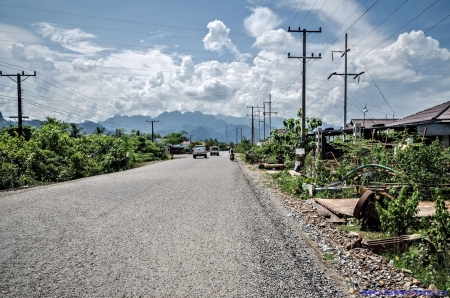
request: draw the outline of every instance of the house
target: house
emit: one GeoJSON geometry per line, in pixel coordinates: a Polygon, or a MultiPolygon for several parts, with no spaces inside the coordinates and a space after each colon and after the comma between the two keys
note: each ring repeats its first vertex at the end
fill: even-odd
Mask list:
{"type": "Polygon", "coordinates": [[[383,118],[379,118],[371,119],[367,118],[365,119],[351,119],[350,123],[347,123],[347,129],[353,129],[356,123],[360,123],[362,128],[363,127],[368,129],[371,128],[382,127],[392,123],[398,120],[399,119],[392,118],[394,119],[383,118]]]}
{"type": "Polygon", "coordinates": [[[450,147],[450,101],[448,101],[403,118],[395,122],[386,125],[386,127],[401,130],[406,128],[410,131],[414,131],[414,130],[428,138],[433,139],[438,137],[445,147],[450,147]]]}

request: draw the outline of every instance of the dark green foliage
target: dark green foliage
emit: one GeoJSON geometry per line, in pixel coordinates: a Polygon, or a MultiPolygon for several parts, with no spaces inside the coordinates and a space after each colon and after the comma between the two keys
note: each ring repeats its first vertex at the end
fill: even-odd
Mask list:
{"type": "Polygon", "coordinates": [[[118,136],[108,136],[103,134],[81,135],[75,126],[70,126],[63,122],[48,118],[40,129],[32,129],[29,138],[18,137],[14,130],[6,128],[0,130],[0,189],[8,189],[21,186],[64,181],[134,168],[144,161],[167,159],[165,146],[158,143],[153,143],[143,136],[132,136],[124,134],[122,130],[118,130],[118,136]]]}
{"type": "Polygon", "coordinates": [[[414,227],[417,220],[415,216],[418,212],[418,205],[420,197],[419,191],[416,188],[412,193],[408,191],[408,187],[402,187],[398,194],[392,193],[397,198],[394,200],[389,200],[385,209],[377,202],[375,206],[380,219],[383,230],[393,236],[398,236],[406,234],[408,228],[414,227]]]}
{"type": "Polygon", "coordinates": [[[184,141],[189,141],[189,137],[185,136],[189,133],[187,132],[183,130],[184,131],[171,133],[163,137],[165,139],[165,143],[175,145],[180,144],[184,141]]]}

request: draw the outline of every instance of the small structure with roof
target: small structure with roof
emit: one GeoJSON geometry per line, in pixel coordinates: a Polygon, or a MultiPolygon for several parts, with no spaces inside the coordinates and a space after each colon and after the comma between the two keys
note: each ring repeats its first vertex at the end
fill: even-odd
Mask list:
{"type": "Polygon", "coordinates": [[[446,148],[450,146],[450,101],[437,105],[401,119],[395,122],[386,125],[386,127],[398,130],[406,128],[409,130],[415,130],[419,133],[423,134],[425,138],[430,138],[435,139],[437,136],[446,148]]]}

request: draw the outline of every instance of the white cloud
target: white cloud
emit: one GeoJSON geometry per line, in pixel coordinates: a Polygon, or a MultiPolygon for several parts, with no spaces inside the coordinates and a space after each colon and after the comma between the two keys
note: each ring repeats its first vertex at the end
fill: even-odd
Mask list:
{"type": "MultiPolygon", "coordinates": [[[[115,114],[135,115],[140,114],[155,116],[165,111],[179,110],[184,111],[200,110],[205,113],[218,113],[242,116],[247,114],[246,105],[261,105],[271,92],[273,101],[272,109],[285,117],[294,117],[301,104],[301,61],[287,58],[285,52],[287,45],[299,38],[271,25],[256,35],[254,45],[259,51],[252,60],[198,62],[189,55],[180,54],[166,46],[158,46],[144,51],[132,50],[91,52],[92,55],[80,52],[69,54],[63,49],[50,50],[47,46],[15,42],[0,44],[1,56],[19,60],[20,65],[29,69],[35,69],[66,86],[55,83],[60,89],[32,78],[22,85],[25,90],[42,98],[37,103],[60,110],[66,113],[31,106],[26,103],[27,112],[33,118],[49,116],[72,122],[86,120],[103,120],[115,114]],[[276,52],[284,37],[283,47],[276,52]]],[[[365,65],[395,111],[405,116],[448,99],[450,78],[446,71],[450,66],[450,55],[447,49],[440,47],[438,40],[419,31],[401,33],[396,40],[389,42],[364,56],[362,60],[357,58],[370,48],[363,45],[354,46],[349,53],[349,72],[365,71],[365,65]]],[[[341,125],[343,102],[343,79],[339,77],[327,80],[329,73],[343,70],[343,61],[336,60],[332,63],[328,56],[319,61],[308,61],[307,76],[307,117],[322,117],[328,123],[341,125]]],[[[359,84],[349,78],[348,119],[359,116],[365,103],[369,104],[370,117],[381,117],[392,112],[366,73],[359,84]]],[[[219,53],[230,52],[237,56],[241,55],[229,37],[229,29],[220,20],[208,23],[209,32],[203,40],[205,49],[219,53]]],[[[73,30],[66,37],[60,34],[66,30],[51,25],[43,36],[61,43],[79,46],[79,41],[93,42],[96,37],[88,32],[73,30]]],[[[0,94],[14,96],[14,86],[0,89],[0,94]]],[[[13,100],[1,108],[15,111],[17,102],[13,100]]],[[[308,50],[318,47],[318,43],[308,42],[308,50]]]]}
{"type": "Polygon", "coordinates": [[[214,21],[209,23],[206,27],[210,30],[203,40],[204,46],[205,49],[219,53],[224,53],[223,49],[226,48],[231,53],[236,55],[239,60],[244,60],[251,56],[248,54],[242,54],[238,51],[236,47],[228,37],[230,30],[231,29],[227,28],[223,22],[219,20],[214,21]]]}
{"type": "Polygon", "coordinates": [[[274,29],[282,23],[282,22],[275,13],[272,12],[269,8],[265,7],[258,7],[252,9],[252,14],[244,20],[244,25],[247,31],[254,37],[258,37],[266,32],[274,29]]]}
{"type": "Polygon", "coordinates": [[[57,27],[50,23],[42,22],[34,25],[38,26],[38,31],[43,37],[48,38],[52,41],[60,44],[67,49],[79,53],[90,56],[94,55],[99,52],[109,49],[107,48],[103,48],[94,44],[92,40],[96,38],[96,36],[92,34],[85,32],[80,29],[62,29],[57,27]]]}

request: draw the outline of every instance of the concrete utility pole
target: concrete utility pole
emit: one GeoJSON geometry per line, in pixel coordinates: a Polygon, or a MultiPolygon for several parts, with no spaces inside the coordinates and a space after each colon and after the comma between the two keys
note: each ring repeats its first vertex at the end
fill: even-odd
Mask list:
{"type": "Polygon", "coordinates": [[[159,122],[159,120],[146,120],[146,122],[151,122],[152,128],[152,144],[154,141],[154,122],[159,122]]]}
{"type": "Polygon", "coordinates": [[[239,141],[238,135],[239,137],[239,130],[240,132],[240,141],[242,144],[242,127],[236,127],[236,146],[238,143],[238,139],[239,141]]]}
{"type": "Polygon", "coordinates": [[[189,135],[190,144],[191,142],[192,144],[191,137],[194,135],[189,135]]]}
{"type": "Polygon", "coordinates": [[[36,76],[36,71],[34,71],[34,74],[25,74],[23,70],[21,75],[20,73],[17,74],[3,74],[0,70],[0,76],[6,76],[10,78],[12,80],[17,83],[18,106],[18,116],[13,116],[9,118],[18,118],[18,132],[19,136],[23,136],[23,118],[29,118],[27,117],[22,115],[22,99],[21,94],[22,90],[21,87],[21,83],[31,76],[36,76]],[[16,77],[16,80],[12,79],[12,77],[16,77]],[[22,77],[26,77],[24,79],[20,78],[22,77]]]}
{"type": "MultiPolygon", "coordinates": [[[[261,138],[261,131],[259,128],[260,140],[262,139],[263,141],[265,140],[265,117],[264,113],[265,115],[265,109],[263,105],[263,120],[259,120],[259,126],[262,121],[263,125],[263,134],[264,132],[263,138],[261,138]]],[[[260,115],[260,111],[257,112],[259,112],[258,115],[259,117],[260,115]]]]}
{"type": "Polygon", "coordinates": [[[260,123],[261,123],[260,116],[260,111],[258,108],[258,139],[257,137],[258,142],[260,141],[261,137],[260,138],[261,134],[260,123]]]}
{"type": "Polygon", "coordinates": [[[288,53],[288,58],[296,58],[301,59],[303,60],[302,83],[302,142],[304,145],[306,138],[305,130],[306,124],[306,103],[305,105],[306,97],[306,59],[321,59],[321,55],[319,52],[319,57],[314,57],[314,56],[313,52],[310,57],[306,57],[306,37],[307,33],[321,33],[321,26],[318,31],[314,30],[307,30],[305,29],[301,30],[300,27],[296,30],[291,30],[289,26],[288,28],[288,32],[297,32],[302,33],[303,37],[303,56],[301,57],[296,57],[290,56],[290,53],[288,53]]]}
{"type": "Polygon", "coordinates": [[[274,113],[276,114],[278,112],[272,112],[271,109],[271,94],[269,94],[269,101],[267,102],[263,102],[264,104],[267,103],[269,106],[269,112],[265,112],[265,115],[269,115],[269,135],[270,137],[271,129],[271,114],[274,113]]]}
{"type": "MultiPolygon", "coordinates": [[[[251,114],[252,118],[251,123],[252,121],[251,126],[251,131],[252,143],[252,147],[254,144],[255,135],[254,126],[254,108],[261,108],[257,106],[247,106],[247,108],[251,108],[252,110],[251,114]]],[[[247,116],[249,116],[248,114],[247,116]]]]}
{"type": "Polygon", "coordinates": [[[263,101],[263,137],[264,141],[266,139],[265,124],[265,117],[266,119],[265,114],[266,116],[265,109],[265,104],[263,101]]]}
{"type": "MultiPolygon", "coordinates": [[[[344,100],[343,125],[343,129],[346,129],[347,119],[347,76],[354,76],[354,79],[365,73],[363,72],[356,74],[348,74],[347,71],[347,52],[351,51],[347,47],[347,40],[348,36],[346,32],[345,37],[345,51],[332,51],[332,53],[335,52],[343,53],[341,57],[345,56],[345,67],[344,72],[343,74],[339,74],[336,72],[332,73],[328,78],[329,79],[334,75],[340,75],[344,76],[344,100]]],[[[333,60],[333,55],[332,58],[333,60]]]]}

